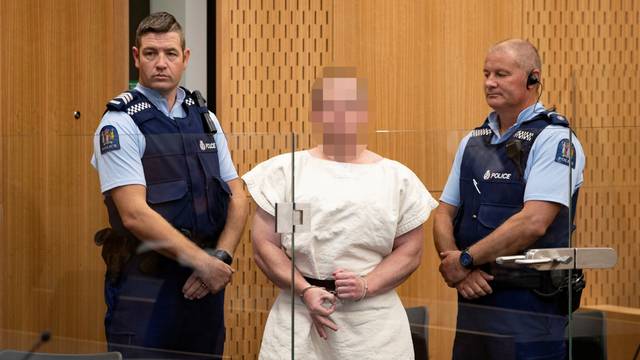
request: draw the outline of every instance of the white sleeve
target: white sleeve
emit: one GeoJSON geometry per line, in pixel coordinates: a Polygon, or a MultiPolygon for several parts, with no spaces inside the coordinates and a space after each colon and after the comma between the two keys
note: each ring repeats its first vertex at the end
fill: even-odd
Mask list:
{"type": "Polygon", "coordinates": [[[258,206],[270,215],[275,216],[275,204],[286,200],[285,196],[291,180],[290,173],[287,169],[291,167],[291,162],[286,160],[292,155],[286,154],[274,157],[259,164],[241,177],[246,184],[249,192],[258,206]]]}
{"type": "Polygon", "coordinates": [[[402,170],[398,173],[401,178],[399,184],[400,199],[398,223],[395,236],[397,237],[406,233],[414,229],[424,223],[428,218],[432,210],[438,206],[438,202],[434,199],[419,178],[408,168],[400,164],[402,170]]]}
{"type": "Polygon", "coordinates": [[[103,117],[95,133],[93,141],[94,152],[91,162],[99,174],[101,189],[103,193],[120,186],[136,184],[146,185],[141,158],[144,153],[146,144],[144,137],[131,117],[122,112],[109,111],[103,117]]]}

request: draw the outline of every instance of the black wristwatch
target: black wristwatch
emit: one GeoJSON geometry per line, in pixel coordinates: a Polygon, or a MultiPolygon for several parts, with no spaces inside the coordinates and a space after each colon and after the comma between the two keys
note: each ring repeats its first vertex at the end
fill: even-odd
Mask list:
{"type": "Polygon", "coordinates": [[[205,251],[210,255],[217,258],[227,264],[227,265],[231,265],[233,261],[233,257],[226,251],[221,249],[206,249],[205,251]]]}
{"type": "Polygon", "coordinates": [[[467,247],[466,249],[465,248],[461,253],[459,259],[459,261],[462,267],[466,269],[473,269],[474,265],[472,256],[469,252],[467,247]]]}

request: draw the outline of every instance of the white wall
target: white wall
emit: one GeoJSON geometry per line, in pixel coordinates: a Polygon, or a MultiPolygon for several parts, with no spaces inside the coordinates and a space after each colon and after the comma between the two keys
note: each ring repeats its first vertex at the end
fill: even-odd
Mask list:
{"type": "Polygon", "coordinates": [[[166,11],[172,14],[181,24],[185,33],[186,42],[186,46],[191,49],[191,56],[189,64],[182,80],[181,85],[191,90],[200,90],[205,98],[208,99],[207,92],[207,25],[206,21],[207,7],[207,0],[150,0],[150,12],[166,11]]]}

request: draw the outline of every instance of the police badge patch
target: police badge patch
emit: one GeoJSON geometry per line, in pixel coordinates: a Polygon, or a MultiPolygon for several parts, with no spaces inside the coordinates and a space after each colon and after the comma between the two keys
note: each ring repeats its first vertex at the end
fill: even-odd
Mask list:
{"type": "Polygon", "coordinates": [[[571,146],[568,139],[562,139],[558,144],[557,150],[555,158],[555,162],[557,162],[568,166],[570,163],[572,168],[575,168],[575,161],[576,163],[575,154],[575,148],[572,143],[571,146]]]}
{"type": "Polygon", "coordinates": [[[111,125],[105,125],[100,131],[100,147],[101,155],[114,150],[119,150],[120,148],[118,133],[115,127],[111,125]]]}

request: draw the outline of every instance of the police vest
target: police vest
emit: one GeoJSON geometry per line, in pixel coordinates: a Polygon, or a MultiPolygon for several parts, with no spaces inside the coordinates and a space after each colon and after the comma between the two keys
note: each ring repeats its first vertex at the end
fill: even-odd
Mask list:
{"type": "MultiPolygon", "coordinates": [[[[524,124],[508,139],[498,144],[491,144],[492,131],[488,125],[488,120],[480,127],[473,130],[463,154],[460,171],[460,196],[461,202],[454,223],[454,235],[459,249],[465,249],[482,239],[523,208],[525,187],[526,183],[523,176],[532,145],[541,131],[549,125],[557,125],[568,127],[568,123],[563,117],[552,112],[542,112],[524,124]]],[[[569,232],[569,209],[563,206],[559,213],[547,230],[545,235],[538,239],[530,248],[568,247],[569,232]]],[[[572,203],[577,200],[577,191],[572,203]]]]}
{"type": "MultiPolygon", "coordinates": [[[[124,93],[107,103],[107,110],[125,112],[130,116],[145,137],[146,146],[141,162],[145,173],[147,204],[177,229],[181,231],[201,246],[213,247],[225,225],[230,191],[227,184],[221,179],[217,147],[212,134],[205,133],[202,121],[202,114],[208,111],[206,107],[198,106],[190,92],[185,89],[186,96],[182,105],[188,115],[184,118],[171,119],[159,110],[141,93],[135,90],[124,93]]],[[[123,225],[112,198],[107,193],[105,200],[111,225],[114,229],[128,233],[123,225]]]]}

